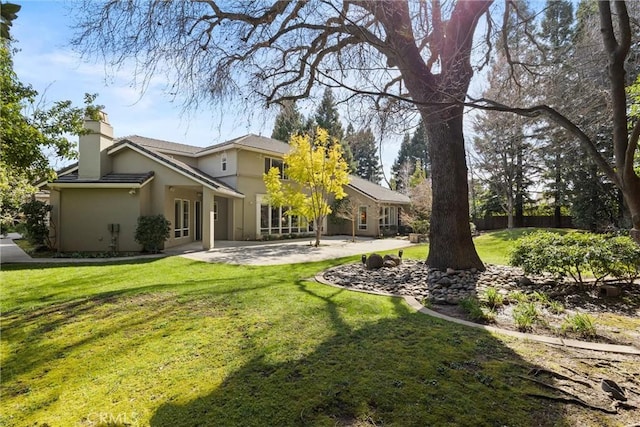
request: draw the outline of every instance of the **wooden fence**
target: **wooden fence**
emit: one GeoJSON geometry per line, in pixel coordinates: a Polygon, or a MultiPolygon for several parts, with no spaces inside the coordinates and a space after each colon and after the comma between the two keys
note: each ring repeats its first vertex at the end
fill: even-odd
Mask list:
{"type": "MultiPolygon", "coordinates": [[[[490,216],[492,217],[478,218],[471,220],[476,226],[477,230],[488,230],[503,229],[507,228],[508,222],[508,218],[505,216],[490,216]]],[[[524,216],[522,219],[522,224],[518,224],[514,219],[518,227],[557,228],[555,217],[551,216],[524,216]]],[[[562,216],[560,219],[560,228],[572,228],[572,217],[568,216],[562,216]]]]}

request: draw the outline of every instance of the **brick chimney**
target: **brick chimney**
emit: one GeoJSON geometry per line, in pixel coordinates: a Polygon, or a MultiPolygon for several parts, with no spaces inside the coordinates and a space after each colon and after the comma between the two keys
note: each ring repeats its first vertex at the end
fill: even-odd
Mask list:
{"type": "Polygon", "coordinates": [[[113,127],[109,124],[107,114],[103,112],[99,112],[100,120],[85,119],[84,127],[90,132],[79,137],[79,144],[78,175],[79,179],[97,180],[107,173],[111,172],[111,166],[107,154],[107,150],[113,143],[113,127]]]}

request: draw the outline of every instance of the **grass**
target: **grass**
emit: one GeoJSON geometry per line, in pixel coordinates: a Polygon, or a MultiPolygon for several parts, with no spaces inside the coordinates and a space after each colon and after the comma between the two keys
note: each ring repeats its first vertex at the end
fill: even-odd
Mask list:
{"type": "MultiPolygon", "coordinates": [[[[573,422],[560,407],[527,395],[540,390],[533,383],[520,379],[540,363],[541,353],[553,350],[441,321],[412,311],[401,299],[356,293],[312,283],[305,279],[331,266],[359,260],[352,258],[306,264],[258,267],[200,263],[181,258],[90,264],[63,264],[3,266],[0,277],[2,283],[0,364],[2,369],[0,425],[149,425],[160,426],[203,425],[282,426],[387,425],[410,426],[439,425],[569,425],[573,422]]],[[[406,257],[425,259],[425,244],[405,249],[406,257]]],[[[482,258],[487,247],[481,241],[477,246],[482,258]]]]}
{"type": "Polygon", "coordinates": [[[200,263],[176,257],[144,262],[126,262],[92,265],[2,266],[2,410],[0,425],[329,425],[515,425],[532,425],[538,412],[549,415],[545,402],[536,402],[525,395],[532,386],[517,379],[532,366],[502,341],[484,332],[447,323],[411,311],[402,300],[350,292],[304,281],[315,273],[345,260],[275,267],[250,267],[200,263]]]}

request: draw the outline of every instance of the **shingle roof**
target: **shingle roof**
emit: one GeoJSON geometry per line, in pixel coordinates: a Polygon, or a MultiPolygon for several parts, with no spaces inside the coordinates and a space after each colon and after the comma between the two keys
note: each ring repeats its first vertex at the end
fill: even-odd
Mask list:
{"type": "Polygon", "coordinates": [[[246,148],[272,152],[281,154],[285,154],[289,152],[292,147],[288,144],[278,140],[253,134],[249,134],[244,136],[207,147],[201,150],[201,152],[220,149],[224,147],[233,145],[246,147],[246,148]]]}
{"type": "Polygon", "coordinates": [[[126,140],[141,146],[147,147],[155,150],[168,151],[190,155],[194,155],[200,151],[202,151],[202,147],[200,147],[178,143],[152,138],[144,137],[137,135],[132,135],[130,136],[122,137],[117,140],[119,142],[126,140]]]}
{"type": "Polygon", "coordinates": [[[356,176],[351,175],[349,185],[357,190],[374,199],[384,203],[410,204],[410,198],[407,196],[374,183],[356,176]]]}
{"type": "Polygon", "coordinates": [[[199,169],[185,163],[160,152],[148,146],[139,144],[127,139],[122,138],[120,143],[124,144],[128,143],[152,157],[168,165],[172,166],[182,172],[191,177],[201,181],[218,191],[238,197],[244,197],[244,195],[231,187],[199,169]]]}
{"type": "Polygon", "coordinates": [[[154,172],[152,171],[142,173],[110,173],[103,176],[98,180],[79,179],[78,172],[75,172],[63,175],[53,181],[53,183],[86,183],[109,184],[143,184],[154,176],[154,172]]]}

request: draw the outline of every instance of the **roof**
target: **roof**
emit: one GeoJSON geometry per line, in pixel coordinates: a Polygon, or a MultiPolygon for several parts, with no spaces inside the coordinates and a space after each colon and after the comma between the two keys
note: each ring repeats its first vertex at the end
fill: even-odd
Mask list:
{"type": "Polygon", "coordinates": [[[123,145],[127,145],[141,152],[182,173],[203,183],[216,191],[237,197],[243,198],[244,195],[231,187],[199,169],[189,165],[170,156],[158,151],[147,145],[137,143],[128,139],[122,138],[118,145],[118,149],[123,145]]]}
{"type": "Polygon", "coordinates": [[[51,182],[56,184],[65,183],[84,183],[107,184],[137,184],[142,185],[146,182],[154,177],[154,172],[152,171],[142,173],[110,173],[103,176],[98,180],[84,179],[79,179],[78,172],[69,173],[61,176],[53,181],[51,182]]]}
{"type": "Polygon", "coordinates": [[[405,195],[381,186],[377,184],[359,177],[351,175],[350,178],[349,186],[379,202],[397,204],[410,204],[410,198],[405,195]]]}
{"type": "Polygon", "coordinates": [[[207,154],[213,151],[219,151],[227,148],[236,147],[260,151],[264,151],[276,153],[284,155],[291,150],[291,146],[288,144],[279,140],[253,134],[249,134],[244,136],[240,137],[204,148],[197,154],[200,155],[207,154]]]}
{"type": "Polygon", "coordinates": [[[202,147],[200,147],[157,139],[139,136],[138,134],[129,136],[118,138],[117,142],[125,141],[129,141],[141,146],[156,150],[159,150],[165,152],[171,152],[184,155],[194,155],[200,151],[202,151],[202,147]]]}

